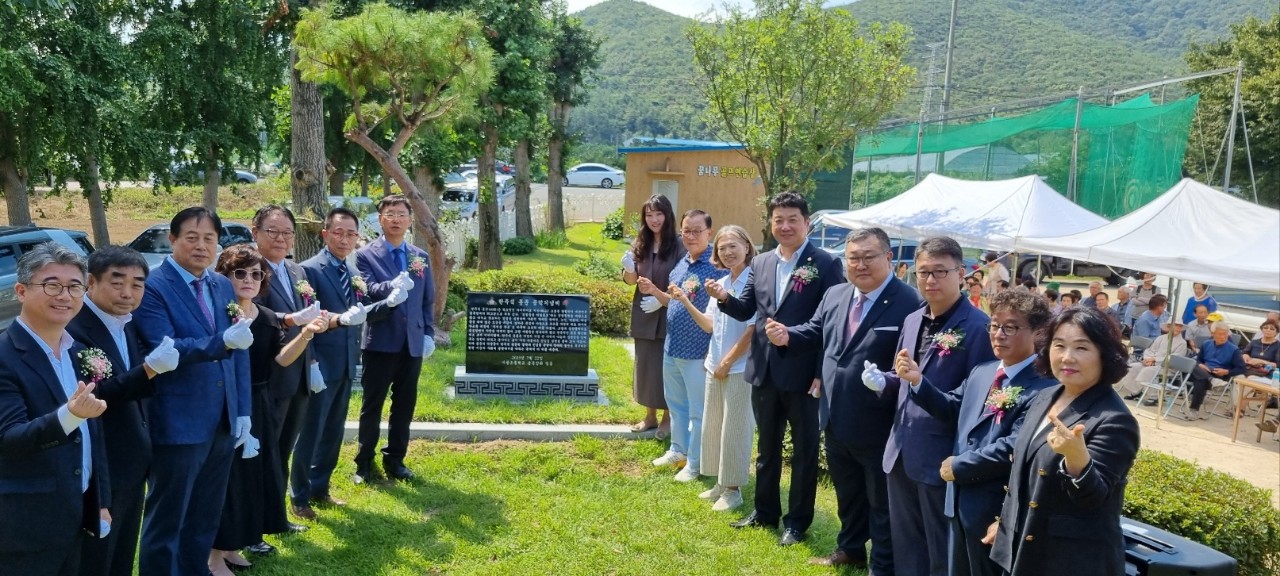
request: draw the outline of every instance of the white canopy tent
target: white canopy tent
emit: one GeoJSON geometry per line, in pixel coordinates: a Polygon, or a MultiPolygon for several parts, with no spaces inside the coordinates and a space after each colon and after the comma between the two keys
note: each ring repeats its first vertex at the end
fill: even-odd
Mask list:
{"type": "Polygon", "coordinates": [[[1280,293],[1280,211],[1248,202],[1185,178],[1164,194],[1139,209],[1104,226],[1068,235],[1046,235],[1022,240],[1019,249],[1145,271],[1177,278],[1192,279],[1212,285],[1280,293]]]}
{"type": "Polygon", "coordinates": [[[1071,202],[1034,175],[1010,180],[990,181],[970,181],[929,174],[918,184],[896,197],[863,209],[826,216],[825,221],[848,228],[875,226],[882,228],[892,237],[917,238],[939,235],[951,236],[964,246],[1005,251],[1027,252],[1020,243],[1027,236],[1062,236],[1107,225],[1107,220],[1071,202]]]}

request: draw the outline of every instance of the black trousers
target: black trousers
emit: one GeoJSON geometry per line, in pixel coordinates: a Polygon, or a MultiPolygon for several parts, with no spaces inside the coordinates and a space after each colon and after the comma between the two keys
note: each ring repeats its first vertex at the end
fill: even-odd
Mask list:
{"type": "Polygon", "coordinates": [[[785,527],[801,532],[806,531],[813,521],[818,469],[819,430],[818,425],[819,400],[802,391],[783,391],[774,386],[767,380],[761,385],[752,388],[752,405],[759,432],[758,444],[757,483],[754,499],[756,513],[761,522],[774,523],[781,517],[780,482],[782,467],[782,451],[786,427],[790,425],[793,449],[791,483],[788,501],[788,512],[782,519],[785,527]]]}
{"type": "Polygon", "coordinates": [[[824,439],[829,471],[836,494],[841,529],[837,536],[836,547],[854,558],[865,558],[866,542],[872,542],[869,565],[874,574],[894,574],[894,567],[886,476],[882,470],[883,451],[870,454],[855,450],[850,445],[834,439],[829,433],[824,439]]]}
{"type": "Polygon", "coordinates": [[[422,365],[422,357],[410,357],[407,343],[399,353],[389,353],[367,351],[363,353],[363,395],[359,418],[358,441],[358,451],[354,460],[358,466],[370,465],[379,440],[382,409],[389,392],[391,401],[387,445],[382,451],[384,465],[402,465],[407,452],[410,425],[416,404],[417,385],[422,365]]]}
{"type": "Polygon", "coordinates": [[[0,553],[0,573],[29,576],[76,576],[80,569],[81,560],[82,539],[95,538],[79,530],[74,543],[65,550],[53,549],[0,553]]]}
{"type": "Polygon", "coordinates": [[[81,576],[131,576],[134,572],[134,561],[140,534],[145,484],[145,478],[135,483],[112,486],[112,498],[110,510],[112,516],[111,529],[108,538],[82,537],[80,572],[81,576]]]}

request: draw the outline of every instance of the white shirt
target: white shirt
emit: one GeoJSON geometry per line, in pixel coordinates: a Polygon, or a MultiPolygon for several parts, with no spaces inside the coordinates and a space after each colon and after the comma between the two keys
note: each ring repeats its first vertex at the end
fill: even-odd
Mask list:
{"type": "Polygon", "coordinates": [[[774,250],[778,258],[776,270],[776,284],[775,301],[780,304],[786,295],[785,291],[790,288],[792,280],[792,275],[797,267],[799,255],[803,253],[808,244],[807,238],[795,251],[792,255],[791,261],[784,257],[780,246],[774,250]]]}
{"type": "Polygon", "coordinates": [[[110,334],[124,363],[124,370],[131,369],[125,332],[125,325],[131,321],[132,315],[116,316],[108,313],[97,307],[90,298],[86,297],[83,301],[85,306],[95,313],[105,326],[110,334]]]}
{"type": "MultiPolygon", "coordinates": [[[[68,400],[73,396],[77,389],[78,383],[73,359],[69,351],[74,342],[70,335],[63,329],[60,339],[58,355],[40,338],[19,317],[14,319],[14,325],[20,326],[29,333],[46,355],[55,374],[68,400]]],[[[74,430],[79,429],[82,437],[81,448],[81,484],[82,493],[87,491],[92,473],[92,461],[91,440],[86,420],[70,413],[67,403],[57,409],[58,420],[65,434],[70,435],[74,430]]]]}
{"type": "MultiPolygon", "coordinates": [[[[870,292],[865,294],[866,299],[859,318],[859,323],[866,318],[872,307],[894,277],[893,275],[889,275],[878,287],[870,292]]],[[[854,298],[856,304],[858,297],[864,295],[855,285],[854,298]]]]}
{"type": "MultiPolygon", "coordinates": [[[[712,297],[707,304],[706,313],[712,318],[713,330],[704,367],[708,373],[714,372],[721,360],[739,340],[748,327],[754,326],[756,315],[745,321],[738,321],[724,313],[718,312],[718,302],[712,297]]],[[[745,268],[735,280],[727,276],[716,281],[734,297],[739,296],[751,280],[752,272],[750,268],[745,268]]],[[[737,374],[745,372],[747,354],[742,354],[730,368],[729,373],[737,374]]]]}

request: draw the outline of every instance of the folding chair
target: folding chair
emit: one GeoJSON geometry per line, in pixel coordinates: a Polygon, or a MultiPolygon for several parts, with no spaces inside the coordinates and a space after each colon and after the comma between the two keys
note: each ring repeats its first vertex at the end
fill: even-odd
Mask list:
{"type": "Polygon", "coordinates": [[[1177,355],[1169,356],[1167,370],[1162,370],[1150,381],[1141,383],[1143,387],[1142,393],[1138,400],[1139,405],[1143,404],[1149,393],[1153,392],[1166,396],[1164,417],[1167,417],[1176,403],[1182,399],[1184,406],[1189,400],[1190,387],[1189,379],[1196,365],[1195,359],[1177,355]],[[1168,397],[1171,392],[1173,397],[1168,397]]]}
{"type": "Polygon", "coordinates": [[[1220,414],[1216,411],[1223,402],[1227,402],[1229,409],[1234,403],[1229,400],[1232,394],[1233,385],[1229,381],[1214,377],[1210,379],[1211,387],[1206,398],[1206,402],[1216,395],[1216,399],[1213,409],[1209,411],[1209,414],[1225,417],[1229,419],[1234,416],[1230,413],[1220,414]]]}
{"type": "Polygon", "coordinates": [[[1154,344],[1154,339],[1135,335],[1130,337],[1131,357],[1135,361],[1141,361],[1142,351],[1154,344]]]}

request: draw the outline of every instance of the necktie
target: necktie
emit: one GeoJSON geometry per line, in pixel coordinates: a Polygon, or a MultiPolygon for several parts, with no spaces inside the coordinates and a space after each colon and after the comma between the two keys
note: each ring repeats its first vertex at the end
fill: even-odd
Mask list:
{"type": "Polygon", "coordinates": [[[392,252],[396,269],[402,272],[407,270],[407,264],[404,255],[404,250],[401,248],[395,248],[392,252]]]}
{"type": "Polygon", "coordinates": [[[867,299],[865,294],[859,294],[849,313],[848,326],[845,342],[848,343],[856,332],[860,324],[864,305],[867,299]]]}
{"type": "Polygon", "coordinates": [[[348,269],[344,261],[338,265],[339,276],[339,282],[341,286],[344,299],[344,302],[348,304],[352,302],[352,289],[348,269]]]}
{"type": "Polygon", "coordinates": [[[204,297],[204,285],[207,278],[200,278],[190,282],[194,289],[197,302],[200,309],[211,329],[216,327],[212,313],[204,297]]]}
{"type": "Polygon", "coordinates": [[[1000,390],[1002,387],[1004,382],[1007,378],[1006,372],[1002,366],[996,372],[990,391],[993,392],[1000,390]]]}

